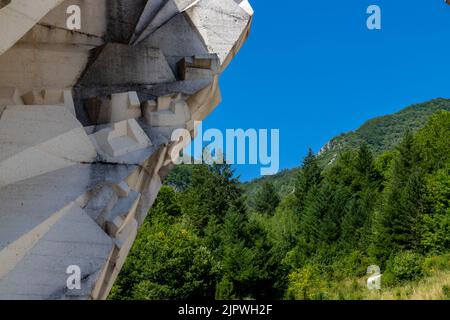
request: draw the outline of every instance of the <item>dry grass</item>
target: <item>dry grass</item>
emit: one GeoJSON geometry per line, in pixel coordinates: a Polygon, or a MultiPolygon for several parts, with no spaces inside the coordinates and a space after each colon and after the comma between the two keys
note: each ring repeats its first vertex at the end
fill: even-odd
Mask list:
{"type": "Polygon", "coordinates": [[[377,291],[367,289],[366,282],[367,278],[363,278],[356,280],[347,279],[338,283],[334,283],[330,286],[321,290],[325,299],[336,300],[446,300],[450,300],[450,271],[434,271],[431,275],[419,281],[409,283],[401,286],[385,288],[377,291]]]}
{"type": "Polygon", "coordinates": [[[450,299],[449,293],[444,290],[446,286],[450,289],[450,272],[437,271],[436,273],[429,277],[423,279],[417,282],[398,287],[390,288],[376,292],[374,291],[369,291],[364,299],[369,300],[435,300],[450,299]]]}

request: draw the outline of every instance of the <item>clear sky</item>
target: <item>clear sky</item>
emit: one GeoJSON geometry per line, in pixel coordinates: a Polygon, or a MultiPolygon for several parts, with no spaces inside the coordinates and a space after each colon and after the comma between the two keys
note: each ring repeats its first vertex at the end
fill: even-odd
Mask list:
{"type": "MultiPolygon", "coordinates": [[[[280,169],[298,167],[309,146],[317,151],[334,136],[357,128],[365,121],[376,116],[393,113],[409,105],[439,97],[450,97],[450,7],[441,0],[286,0],[280,1],[250,0],[255,11],[250,39],[221,78],[223,102],[204,123],[205,129],[250,128],[280,129],[280,169]],[[372,4],[380,5],[382,12],[382,30],[369,31],[366,26],[367,7],[372,4]]],[[[236,166],[237,173],[245,180],[258,177],[261,169],[257,166],[236,166]]]]}

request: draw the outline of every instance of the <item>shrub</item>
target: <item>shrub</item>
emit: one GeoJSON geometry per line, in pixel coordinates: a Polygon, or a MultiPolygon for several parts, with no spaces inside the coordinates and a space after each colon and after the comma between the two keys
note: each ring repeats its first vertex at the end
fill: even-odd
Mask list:
{"type": "Polygon", "coordinates": [[[423,275],[423,258],[421,255],[411,251],[403,251],[392,257],[388,260],[386,273],[383,278],[385,284],[387,285],[400,284],[409,281],[414,281],[420,279],[423,275]]]}
{"type": "Polygon", "coordinates": [[[320,300],[324,299],[324,294],[321,289],[324,285],[323,281],[321,278],[321,273],[318,267],[313,265],[308,265],[304,267],[293,272],[289,276],[289,285],[287,293],[287,299],[300,300],[320,300]]]}
{"type": "Polygon", "coordinates": [[[448,300],[450,300],[450,286],[446,285],[445,284],[442,288],[442,291],[443,299],[448,300]]]}
{"type": "Polygon", "coordinates": [[[367,267],[371,264],[369,259],[361,251],[355,250],[342,257],[333,264],[334,276],[339,278],[340,277],[361,277],[365,275],[367,271],[367,267]]]}
{"type": "Polygon", "coordinates": [[[233,292],[234,291],[233,284],[231,281],[225,278],[220,281],[217,285],[216,292],[216,299],[219,300],[227,300],[234,299],[233,292]]]}
{"type": "Polygon", "coordinates": [[[423,262],[423,269],[426,274],[432,274],[433,272],[440,271],[446,271],[450,270],[450,254],[447,254],[443,255],[426,257],[423,262]]]}

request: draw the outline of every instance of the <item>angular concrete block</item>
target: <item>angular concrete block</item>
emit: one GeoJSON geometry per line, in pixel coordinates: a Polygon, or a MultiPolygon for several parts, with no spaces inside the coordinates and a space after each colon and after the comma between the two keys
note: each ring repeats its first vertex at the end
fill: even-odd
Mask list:
{"type": "Polygon", "coordinates": [[[166,96],[164,97],[159,97],[157,101],[158,102],[152,101],[147,102],[144,106],[144,116],[146,120],[151,126],[156,127],[174,127],[185,126],[186,122],[190,120],[191,117],[188,105],[180,96],[166,96]]]}
{"type": "Polygon", "coordinates": [[[131,189],[129,185],[124,181],[120,182],[120,183],[113,186],[114,190],[115,190],[119,197],[128,197],[131,191],[131,189]]]}
{"type": "Polygon", "coordinates": [[[214,77],[209,77],[205,78],[201,78],[193,80],[189,80],[177,81],[172,83],[149,86],[147,90],[148,93],[156,97],[172,95],[180,93],[184,96],[188,97],[193,95],[208,86],[214,81],[214,77]]]}
{"type": "Polygon", "coordinates": [[[190,67],[189,67],[185,69],[184,77],[184,80],[194,80],[206,78],[210,78],[214,76],[214,74],[212,70],[200,68],[190,67]]]}
{"type": "Polygon", "coordinates": [[[142,149],[146,148],[152,145],[151,141],[139,125],[133,118],[129,120],[116,123],[111,127],[101,130],[90,136],[95,145],[97,146],[99,153],[104,153],[112,157],[118,157],[142,149]]]}
{"type": "Polygon", "coordinates": [[[251,16],[255,15],[254,14],[254,11],[251,5],[248,0],[233,0],[237,3],[238,3],[241,8],[251,16]]]}
{"type": "Polygon", "coordinates": [[[18,88],[21,93],[26,93],[36,88],[72,88],[77,82],[88,62],[89,56],[89,51],[92,47],[65,45],[50,45],[46,43],[24,43],[20,42],[0,56],[0,86],[13,86],[18,88]]]}
{"type": "Polygon", "coordinates": [[[154,0],[107,0],[107,12],[108,28],[107,37],[110,42],[128,43],[133,33],[141,15],[148,2],[153,3],[154,0]]]}
{"type": "Polygon", "coordinates": [[[188,8],[181,14],[174,17],[146,38],[142,43],[147,45],[158,46],[164,53],[168,57],[181,57],[211,54],[217,54],[223,70],[241,47],[248,35],[250,25],[253,13],[250,5],[243,2],[238,3],[233,0],[200,0],[188,8]],[[169,37],[165,36],[168,34],[172,35],[169,37]]]}
{"type": "Polygon", "coordinates": [[[74,103],[71,89],[62,89],[47,88],[40,90],[33,90],[23,95],[22,98],[25,105],[58,105],[66,107],[66,109],[70,111],[72,115],[76,116],[74,103]]]}
{"type": "Polygon", "coordinates": [[[174,148],[185,141],[171,142],[171,136],[175,128],[187,128],[195,133],[196,120],[202,120],[220,103],[219,76],[249,35],[253,11],[247,0],[22,0],[0,1],[0,299],[105,299],[122,267],[138,232],[156,198],[166,176],[171,171],[174,148]],[[77,265],[81,267],[82,290],[69,290],[66,285],[68,265],[77,265]],[[68,30],[66,9],[70,5],[79,5],[82,15],[81,30],[68,30]]]}
{"type": "MultiPolygon", "coordinates": [[[[106,19],[112,3],[117,1],[105,0],[65,0],[64,4],[56,7],[47,14],[41,21],[42,24],[46,26],[55,26],[52,29],[46,28],[45,37],[52,37],[52,41],[55,41],[55,37],[54,32],[61,32],[61,35],[65,35],[65,42],[74,43],[84,45],[105,37],[108,31],[108,20],[106,19]],[[68,6],[77,5],[81,10],[82,23],[81,24],[81,30],[71,30],[67,29],[67,20],[68,16],[67,12],[68,6]],[[80,39],[84,40],[81,42],[78,40],[80,39]]],[[[99,44],[97,42],[96,46],[104,44],[102,40],[99,44]]],[[[27,34],[29,34],[38,26],[36,26],[27,34]]],[[[32,36],[37,36],[34,32],[32,36]]],[[[56,41],[60,42],[59,37],[56,41]]]]}
{"type": "MultiPolygon", "coordinates": [[[[172,18],[182,12],[186,10],[197,3],[200,0],[167,0],[163,2],[157,0],[149,2],[153,4],[154,10],[148,8],[149,12],[144,12],[145,14],[141,19],[138,24],[135,34],[130,43],[133,44],[138,44],[150,35],[156,30],[163,25],[172,18]],[[156,12],[155,7],[159,8],[156,12]]],[[[153,6],[150,3],[149,7],[153,6]]]]}
{"type": "Polygon", "coordinates": [[[22,180],[45,173],[83,162],[85,163],[94,161],[96,157],[95,150],[84,130],[76,119],[67,109],[56,106],[38,106],[10,106],[5,109],[0,120],[0,186],[22,180]]]}
{"type": "Polygon", "coordinates": [[[206,55],[203,56],[186,57],[180,60],[177,65],[178,74],[181,80],[192,80],[204,78],[211,78],[216,75],[220,74],[220,61],[217,55],[206,55]]]}
{"type": "Polygon", "coordinates": [[[119,199],[117,203],[106,216],[106,231],[110,236],[114,237],[120,232],[130,219],[134,219],[136,211],[140,198],[140,194],[132,190],[128,196],[119,199]]]}
{"type": "Polygon", "coordinates": [[[110,122],[117,122],[134,118],[142,117],[141,109],[141,105],[138,96],[136,92],[128,92],[126,93],[113,94],[111,100],[111,110],[112,110],[110,122]]]}
{"type": "Polygon", "coordinates": [[[18,89],[14,87],[0,87],[0,105],[23,105],[24,103],[22,99],[18,89]]]}
{"type": "Polygon", "coordinates": [[[135,30],[130,40],[130,44],[136,44],[138,39],[143,32],[150,24],[156,15],[167,2],[167,0],[151,0],[153,1],[148,1],[143,11],[142,12],[137,24],[136,25],[135,30]]]}
{"type": "Polygon", "coordinates": [[[38,2],[37,1],[19,0],[14,0],[8,5],[0,9],[0,30],[2,30],[2,37],[0,43],[0,55],[2,54],[16,43],[22,37],[51,10],[64,1],[62,0],[42,0],[38,2]]]}
{"type": "MultiPolygon", "coordinates": [[[[192,121],[199,121],[203,119],[219,105],[221,101],[221,94],[219,84],[219,80],[218,76],[215,76],[211,84],[189,97],[187,100],[192,117],[192,121]]],[[[190,124],[188,127],[189,128],[193,127],[190,124]]]]}
{"type": "Polygon", "coordinates": [[[101,184],[91,191],[91,194],[87,203],[84,207],[85,212],[95,221],[100,225],[104,224],[103,216],[113,208],[116,204],[118,200],[118,196],[113,187],[107,185],[101,184]]]}
{"type": "Polygon", "coordinates": [[[99,49],[95,59],[88,67],[80,82],[81,86],[90,87],[124,86],[132,84],[146,85],[175,81],[175,77],[164,56],[160,50],[153,47],[145,46],[132,47],[127,45],[116,43],[110,43],[99,49]]]}
{"type": "Polygon", "coordinates": [[[176,68],[176,62],[185,57],[189,56],[204,55],[209,53],[209,51],[199,32],[196,30],[195,26],[191,24],[188,17],[184,14],[178,14],[154,32],[142,42],[142,45],[152,46],[160,48],[166,57],[175,57],[175,62],[173,67],[176,68]]]}
{"type": "MultiPolygon", "coordinates": [[[[230,54],[234,56],[236,50],[235,47],[241,37],[246,31],[251,20],[251,15],[247,12],[234,0],[200,0],[197,4],[188,9],[185,13],[200,34],[206,45],[209,53],[216,53],[221,61],[221,64],[225,64],[230,54]]],[[[243,4],[247,9],[250,7],[243,4]]]]}
{"type": "Polygon", "coordinates": [[[90,122],[94,124],[104,124],[123,121],[129,119],[138,118],[142,116],[140,101],[136,92],[127,92],[121,93],[112,94],[111,97],[100,97],[88,99],[85,100],[84,105],[86,111],[90,122]]]}
{"type": "Polygon", "coordinates": [[[109,253],[113,249],[114,243],[84,211],[73,203],[54,215],[41,226],[39,226],[28,235],[29,240],[25,238],[18,239],[0,252],[0,258],[1,262],[10,261],[10,267],[3,265],[3,272],[0,276],[0,299],[55,299],[68,298],[72,296],[86,299],[90,297],[91,291],[97,281],[103,265],[107,263],[109,253]],[[82,290],[69,291],[67,287],[67,268],[73,265],[78,266],[82,274],[82,290]],[[1,256],[10,250],[14,255],[21,251],[11,248],[15,246],[26,252],[21,259],[3,259],[1,256]]]}

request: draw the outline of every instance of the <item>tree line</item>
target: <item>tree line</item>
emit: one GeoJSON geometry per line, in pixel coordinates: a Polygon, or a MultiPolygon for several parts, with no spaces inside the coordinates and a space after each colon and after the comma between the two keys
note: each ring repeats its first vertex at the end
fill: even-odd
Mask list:
{"type": "Polygon", "coordinates": [[[363,278],[369,265],[379,265],[383,273],[383,286],[393,286],[425,277],[431,265],[447,268],[447,261],[443,258],[450,250],[450,112],[440,111],[431,117],[425,127],[415,133],[407,131],[398,147],[375,157],[367,144],[361,144],[358,149],[340,154],[334,163],[323,168],[311,149],[303,161],[292,193],[281,198],[271,182],[263,184],[249,208],[240,182],[229,164],[199,165],[177,170],[170,180],[170,184],[163,187],[141,230],[123,269],[111,293],[110,299],[331,299],[362,298],[359,291],[351,289],[355,279],[363,278]]]}

